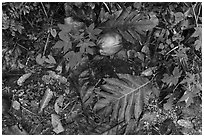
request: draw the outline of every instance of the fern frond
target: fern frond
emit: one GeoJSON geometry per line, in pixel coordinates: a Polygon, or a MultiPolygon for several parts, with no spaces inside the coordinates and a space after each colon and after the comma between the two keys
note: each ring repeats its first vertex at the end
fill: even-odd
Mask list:
{"type": "Polygon", "coordinates": [[[147,103],[149,96],[153,89],[150,86],[150,81],[146,78],[139,76],[134,76],[127,74],[119,74],[119,79],[113,78],[108,78],[104,79],[106,83],[100,87],[104,90],[102,90],[95,92],[102,98],[94,105],[94,110],[100,112],[104,116],[111,116],[111,120],[123,121],[124,119],[127,123],[132,118],[138,119],[142,112],[144,104],[147,103]]]}
{"type": "Polygon", "coordinates": [[[120,10],[122,11],[118,11],[117,14],[102,24],[103,28],[102,26],[101,28],[108,31],[113,30],[114,30],[121,34],[125,40],[134,44],[135,42],[135,40],[137,40],[141,41],[141,35],[145,35],[148,30],[152,30],[158,23],[158,18],[153,14],[149,14],[148,16],[143,14],[138,11],[124,10],[120,10]]]}

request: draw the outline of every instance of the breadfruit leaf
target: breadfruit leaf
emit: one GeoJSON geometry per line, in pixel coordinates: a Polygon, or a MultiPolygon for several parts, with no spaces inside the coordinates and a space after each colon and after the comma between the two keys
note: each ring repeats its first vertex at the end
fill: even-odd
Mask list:
{"type": "Polygon", "coordinates": [[[111,120],[123,121],[124,120],[128,123],[132,117],[133,118],[138,119],[142,112],[144,104],[146,104],[148,100],[149,96],[153,91],[153,89],[150,84],[150,81],[146,78],[139,76],[134,76],[127,74],[118,74],[119,78],[120,79],[112,78],[106,78],[104,79],[106,83],[107,84],[102,85],[101,88],[102,90],[95,92],[101,97],[97,102],[94,107],[94,110],[98,112],[104,116],[111,116],[111,120]]]}
{"type": "Polygon", "coordinates": [[[112,16],[110,19],[103,23],[101,28],[107,31],[114,30],[112,31],[116,31],[122,35],[125,40],[134,44],[136,40],[142,41],[141,40],[141,36],[145,36],[145,35],[148,30],[152,30],[158,23],[159,22],[157,17],[152,13],[149,13],[149,15],[146,15],[138,11],[134,11],[128,9],[117,12],[117,14],[112,16]]]}

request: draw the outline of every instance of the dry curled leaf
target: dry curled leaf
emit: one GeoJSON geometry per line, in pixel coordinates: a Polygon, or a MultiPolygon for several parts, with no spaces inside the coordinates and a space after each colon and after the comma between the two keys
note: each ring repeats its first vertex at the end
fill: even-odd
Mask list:
{"type": "Polygon", "coordinates": [[[51,76],[47,75],[43,75],[42,80],[43,82],[47,84],[51,83],[51,76]]]}
{"type": "Polygon", "coordinates": [[[8,127],[6,128],[5,133],[7,135],[28,135],[28,134],[22,127],[20,130],[18,125],[13,125],[15,126],[8,127]]]}
{"type": "Polygon", "coordinates": [[[56,64],[56,62],[53,56],[49,55],[48,54],[48,58],[45,59],[45,63],[46,62],[50,64],[56,64]]]}
{"type": "Polygon", "coordinates": [[[61,95],[56,99],[54,107],[56,113],[59,114],[61,112],[63,104],[64,99],[63,95],[61,95]]]}
{"type": "Polygon", "coordinates": [[[153,75],[153,73],[156,69],[156,67],[151,67],[145,70],[140,74],[143,76],[149,76],[153,75]]]}
{"type": "Polygon", "coordinates": [[[18,79],[17,84],[20,86],[22,86],[26,79],[28,79],[32,74],[33,73],[29,73],[25,74],[18,79]]]}
{"type": "Polygon", "coordinates": [[[48,87],[44,94],[43,99],[41,101],[40,105],[40,109],[38,113],[42,113],[43,109],[47,106],[53,95],[53,93],[48,87]]]}
{"type": "Polygon", "coordinates": [[[192,121],[181,119],[177,121],[178,124],[183,127],[191,129],[189,128],[193,128],[193,124],[190,122],[192,121]]]}
{"type": "Polygon", "coordinates": [[[55,73],[54,71],[48,71],[49,75],[54,79],[59,81],[59,82],[64,84],[67,83],[67,78],[64,77],[55,73]]]}
{"type": "Polygon", "coordinates": [[[20,103],[17,101],[13,101],[12,106],[15,110],[19,110],[20,108],[20,103]]]}
{"type": "Polygon", "coordinates": [[[55,38],[57,34],[57,33],[56,29],[52,29],[51,27],[51,35],[55,38]]]}

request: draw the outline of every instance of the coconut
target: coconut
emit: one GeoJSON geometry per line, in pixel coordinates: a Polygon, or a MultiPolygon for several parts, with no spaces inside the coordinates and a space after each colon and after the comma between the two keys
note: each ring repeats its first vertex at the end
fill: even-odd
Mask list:
{"type": "Polygon", "coordinates": [[[111,32],[113,33],[107,33],[101,36],[101,37],[98,42],[98,44],[100,47],[100,51],[101,55],[110,56],[116,54],[120,49],[121,51],[122,45],[122,38],[119,34],[115,33],[111,32]]]}

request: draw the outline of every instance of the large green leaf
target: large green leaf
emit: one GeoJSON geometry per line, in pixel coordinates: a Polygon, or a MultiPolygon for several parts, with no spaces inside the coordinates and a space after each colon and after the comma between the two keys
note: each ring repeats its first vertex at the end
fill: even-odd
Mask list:
{"type": "Polygon", "coordinates": [[[108,31],[113,30],[115,30],[120,33],[123,37],[125,39],[130,42],[134,44],[136,40],[137,40],[141,41],[141,37],[142,35],[144,36],[148,30],[152,30],[158,23],[159,22],[157,17],[153,13],[149,13],[148,15],[143,14],[138,11],[135,10],[133,11],[129,9],[125,9],[127,10],[123,10],[116,12],[116,14],[111,18],[104,23],[102,29],[104,29],[108,31]]]}
{"type": "Polygon", "coordinates": [[[134,76],[127,74],[118,74],[119,78],[120,79],[114,78],[108,78],[104,79],[106,83],[100,87],[104,90],[96,91],[95,92],[102,98],[100,98],[96,104],[95,103],[94,110],[96,111],[104,116],[111,116],[111,120],[123,121],[124,120],[128,123],[132,117],[133,118],[138,119],[142,112],[144,106],[147,102],[150,94],[156,89],[152,87],[150,83],[151,83],[148,79],[140,76],[134,76]]]}

